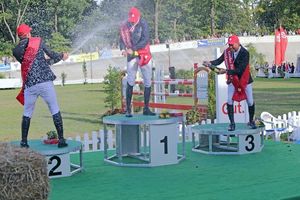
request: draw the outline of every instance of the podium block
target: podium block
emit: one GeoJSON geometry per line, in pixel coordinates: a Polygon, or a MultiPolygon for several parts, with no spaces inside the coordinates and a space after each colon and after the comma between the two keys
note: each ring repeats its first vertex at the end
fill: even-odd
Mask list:
{"type": "MultiPolygon", "coordinates": [[[[185,158],[184,147],[184,139],[181,143],[183,148],[181,154],[179,154],[177,149],[179,136],[178,123],[184,123],[182,117],[174,117],[166,119],[161,119],[157,116],[153,116],[135,115],[130,118],[125,117],[125,115],[115,115],[111,116],[103,117],[104,129],[104,136],[105,140],[104,149],[104,160],[105,162],[119,166],[144,167],[151,167],[165,165],[176,164],[185,158]],[[108,155],[107,134],[107,124],[111,124],[115,125],[116,135],[116,150],[114,154],[110,156],[108,155]]],[[[185,135],[183,130],[183,139],[185,135]]]]}
{"type": "Polygon", "coordinates": [[[241,123],[236,123],[236,131],[228,131],[227,129],[228,123],[218,123],[216,124],[211,124],[199,125],[192,127],[193,145],[192,151],[197,152],[208,154],[225,154],[223,155],[247,154],[260,152],[264,146],[264,139],[263,135],[264,127],[259,127],[256,129],[250,129],[247,124],[241,123]],[[198,135],[198,140],[197,142],[194,135],[198,135]],[[227,140],[221,140],[221,135],[223,139],[224,137],[227,140]]]}
{"type": "MultiPolygon", "coordinates": [[[[28,143],[30,147],[30,149],[39,153],[44,156],[46,160],[48,165],[47,166],[48,174],[49,178],[57,178],[70,176],[83,170],[82,153],[82,143],[77,141],[67,140],[68,146],[69,147],[62,148],[58,148],[57,145],[53,145],[45,144],[40,140],[29,140],[28,143]],[[79,165],[71,163],[70,158],[70,153],[75,151],[79,151],[79,165]]],[[[19,146],[19,141],[15,141],[11,143],[16,146],[19,146]]]]}

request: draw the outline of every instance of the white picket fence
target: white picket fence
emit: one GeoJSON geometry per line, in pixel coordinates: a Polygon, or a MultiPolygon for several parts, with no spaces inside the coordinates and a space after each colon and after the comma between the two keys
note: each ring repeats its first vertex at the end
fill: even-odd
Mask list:
{"type": "MultiPolygon", "coordinates": [[[[103,151],[104,149],[104,130],[100,130],[98,131],[93,131],[90,135],[89,133],[85,133],[84,132],[83,137],[79,136],[79,135],[75,137],[75,141],[79,141],[82,142],[83,146],[83,151],[87,152],[90,151],[103,151]]],[[[115,149],[116,140],[115,139],[115,135],[114,131],[110,130],[108,130],[107,138],[108,150],[115,149]]],[[[186,136],[185,140],[189,142],[190,141],[192,141],[192,134],[191,127],[194,125],[187,125],[185,128],[186,136]]],[[[182,140],[182,126],[181,123],[178,127],[179,134],[179,138],[178,142],[182,140]]],[[[209,120],[203,121],[202,120],[202,124],[210,124],[211,120],[207,119],[209,120]]],[[[146,139],[146,145],[149,145],[149,137],[148,139],[149,134],[146,134],[147,138],[146,139]]],[[[141,141],[142,141],[143,141],[144,134],[141,134],[141,141]]],[[[66,138],[69,140],[74,140],[74,138],[70,137],[66,138]]],[[[142,148],[144,144],[141,142],[141,144],[142,148]]],[[[196,137],[197,140],[197,134],[195,137],[196,137]]]]}
{"type": "MultiPolygon", "coordinates": [[[[104,149],[104,130],[100,130],[98,131],[94,131],[90,134],[88,133],[84,133],[83,138],[79,135],[75,137],[75,140],[83,143],[83,151],[103,151],[104,149]]],[[[289,119],[294,118],[300,119],[300,111],[296,112],[297,111],[293,111],[288,113],[281,116],[277,116],[278,119],[281,119],[285,121],[288,126],[288,131],[292,133],[294,129],[292,125],[288,123],[289,119]]],[[[108,136],[107,141],[109,150],[114,149],[115,149],[115,135],[114,131],[110,130],[108,130],[108,136]]],[[[186,141],[188,142],[192,141],[192,134],[191,127],[194,125],[188,125],[185,127],[186,137],[186,141]]],[[[179,134],[179,138],[178,142],[182,140],[182,127],[180,124],[178,127],[179,134]]],[[[284,123],[278,123],[274,125],[279,128],[284,127],[284,123]]],[[[202,120],[201,124],[210,124],[211,120],[207,119],[209,120],[203,121],[202,120]]],[[[149,140],[150,139],[146,138],[146,145],[149,145],[149,140]]],[[[144,134],[141,134],[141,141],[143,141],[144,134]]],[[[196,134],[195,137],[196,141],[197,140],[198,134],[196,134]]],[[[68,139],[70,140],[74,140],[73,138],[69,137],[68,139]]],[[[143,146],[143,143],[140,144],[143,146]]],[[[299,128],[300,124],[298,124],[299,128]]],[[[300,120],[298,120],[299,122],[300,123],[300,120]]]]}
{"type": "MultiPolygon", "coordinates": [[[[293,132],[294,129],[293,126],[299,126],[300,128],[300,111],[296,112],[297,111],[291,111],[293,112],[288,112],[288,114],[283,114],[282,116],[278,116],[277,118],[283,120],[287,125],[287,127],[289,132],[293,132]],[[293,119],[294,123],[292,125],[291,123],[291,119],[293,119]]],[[[284,124],[283,123],[279,123],[277,126],[277,127],[281,127],[280,128],[284,126],[284,124]]]]}

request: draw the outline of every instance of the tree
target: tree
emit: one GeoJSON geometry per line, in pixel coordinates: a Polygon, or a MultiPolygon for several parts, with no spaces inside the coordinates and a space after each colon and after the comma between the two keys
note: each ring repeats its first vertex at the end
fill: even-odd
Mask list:
{"type": "Polygon", "coordinates": [[[72,1],[64,0],[45,0],[41,1],[37,0],[0,0],[0,37],[6,41],[10,41],[15,44],[17,41],[16,29],[21,23],[25,23],[32,27],[32,35],[42,37],[46,41],[52,38],[52,33],[60,33],[66,39],[72,39],[72,35],[77,32],[74,31],[75,25],[79,23],[83,18],[85,14],[90,14],[91,10],[93,10],[96,4],[93,0],[76,0],[72,1]]]}
{"type": "Polygon", "coordinates": [[[259,1],[257,8],[255,13],[259,26],[265,26],[268,30],[269,32],[273,32],[276,27],[280,25],[284,25],[287,30],[291,30],[294,31],[299,28],[300,18],[300,9],[299,2],[296,0],[278,0],[274,1],[270,0],[266,0],[264,1],[259,1]]]}
{"type": "Polygon", "coordinates": [[[184,38],[188,33],[187,28],[190,24],[189,18],[191,11],[192,4],[192,0],[181,1],[173,0],[165,0],[162,5],[161,12],[161,22],[159,26],[160,30],[159,31],[163,40],[172,39],[176,41],[178,41],[184,38]]]}
{"type": "Polygon", "coordinates": [[[154,0],[155,6],[154,22],[154,36],[156,41],[159,41],[158,30],[159,17],[160,9],[161,4],[163,0],[154,0]]]}
{"type": "Polygon", "coordinates": [[[28,5],[30,1],[30,0],[23,1],[19,0],[7,0],[5,1],[0,3],[1,8],[0,9],[0,19],[1,23],[3,21],[10,36],[10,39],[14,42],[12,43],[16,43],[17,39],[17,36],[15,31],[18,26],[20,25],[23,20],[24,16],[26,13],[28,5]]]}
{"type": "Polygon", "coordinates": [[[116,22],[119,21],[107,16],[102,12],[100,8],[97,8],[91,11],[90,15],[85,17],[81,23],[76,26],[76,31],[73,35],[72,40],[73,38],[73,45],[74,52],[81,51],[87,52],[93,49],[99,49],[106,46],[111,45],[116,42],[119,37],[118,36],[119,31],[118,27],[119,23],[116,22]]]}
{"type": "Polygon", "coordinates": [[[216,18],[215,13],[215,0],[211,0],[210,3],[210,18],[211,24],[210,22],[211,31],[211,35],[215,35],[215,16],[216,18]]]}
{"type": "Polygon", "coordinates": [[[42,38],[43,38],[43,40],[47,41],[51,38],[54,31],[52,24],[53,23],[51,9],[53,8],[49,7],[49,6],[47,1],[30,1],[30,2],[27,9],[27,13],[24,18],[23,22],[31,26],[32,30],[31,32],[33,36],[38,36],[42,38]]]}
{"type": "Polygon", "coordinates": [[[147,20],[149,24],[152,29],[150,29],[151,35],[152,39],[153,37],[155,41],[159,41],[160,40],[159,35],[159,26],[160,16],[162,8],[162,3],[166,0],[152,0],[148,1],[139,1],[137,5],[141,9],[142,13],[142,16],[147,20]]]}
{"type": "Polygon", "coordinates": [[[76,24],[82,20],[84,16],[82,15],[87,7],[91,4],[91,1],[83,0],[75,0],[71,1],[67,0],[47,0],[47,7],[50,8],[49,11],[51,14],[52,19],[51,20],[51,24],[49,24],[54,30],[54,32],[60,32],[64,37],[68,38],[73,35],[73,30],[76,26],[76,24]]]}
{"type": "MultiPolygon", "coordinates": [[[[71,43],[75,49],[87,51],[108,45],[118,44],[119,40],[119,27],[121,22],[127,19],[130,7],[135,6],[139,8],[143,17],[147,20],[150,30],[150,38],[156,40],[165,41],[172,38],[175,42],[184,39],[197,39],[203,37],[219,35],[225,32],[239,34],[245,32],[258,33],[273,32],[275,26],[282,24],[289,30],[294,31],[299,28],[300,20],[300,5],[297,0],[200,0],[186,0],[184,1],[172,0],[102,0],[99,7],[94,0],[21,0],[0,0],[0,36],[5,42],[9,42],[13,44],[17,42],[17,38],[15,30],[20,23],[26,23],[33,28],[32,32],[33,36],[37,35],[41,37],[46,41],[51,40],[50,45],[53,39],[53,33],[58,33],[71,43]]],[[[61,37],[57,35],[58,39],[61,37]]]]}
{"type": "Polygon", "coordinates": [[[122,78],[120,70],[110,65],[108,68],[107,73],[107,74],[104,78],[104,87],[106,95],[107,95],[104,101],[106,107],[108,107],[112,110],[113,110],[118,107],[120,107],[121,97],[121,93],[120,91],[122,90],[121,85],[121,78],[122,78]]]}
{"type": "Polygon", "coordinates": [[[250,57],[249,60],[251,76],[254,77],[256,77],[256,72],[255,65],[258,64],[260,66],[264,65],[266,62],[265,54],[264,56],[262,53],[258,53],[256,49],[251,42],[250,44],[246,45],[247,49],[249,52],[250,57]]]}
{"type": "Polygon", "coordinates": [[[12,42],[8,41],[5,41],[2,37],[0,40],[0,57],[5,56],[12,56],[12,52],[13,46],[12,42]]]}
{"type": "Polygon", "coordinates": [[[209,73],[208,74],[208,114],[209,118],[213,121],[215,118],[216,120],[216,100],[215,77],[215,73],[211,72],[209,73]]]}
{"type": "MultiPolygon", "coordinates": [[[[176,76],[174,76],[178,79],[192,79],[193,77],[193,72],[192,68],[191,70],[188,70],[180,69],[176,71],[176,76]]],[[[183,85],[178,85],[177,84],[176,89],[180,91],[180,93],[191,93],[192,91],[192,87],[188,85],[187,86],[183,85]]]]}
{"type": "Polygon", "coordinates": [[[64,38],[64,36],[57,32],[58,33],[52,33],[52,37],[49,41],[48,43],[52,50],[59,52],[68,52],[70,50],[70,46],[71,42],[69,39],[64,38]]]}
{"type": "Polygon", "coordinates": [[[62,72],[61,75],[62,86],[66,86],[65,85],[67,74],[65,72],[62,72]]]}
{"type": "Polygon", "coordinates": [[[84,84],[87,84],[87,68],[85,60],[84,61],[82,67],[83,74],[84,78],[84,84]]]}

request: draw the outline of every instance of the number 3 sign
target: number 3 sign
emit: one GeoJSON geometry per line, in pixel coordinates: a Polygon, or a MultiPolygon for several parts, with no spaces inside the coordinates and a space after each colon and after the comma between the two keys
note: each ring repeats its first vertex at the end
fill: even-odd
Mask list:
{"type": "Polygon", "coordinates": [[[261,148],[261,144],[260,135],[258,132],[257,134],[241,135],[239,135],[239,152],[244,154],[249,153],[259,152],[261,148]]]}

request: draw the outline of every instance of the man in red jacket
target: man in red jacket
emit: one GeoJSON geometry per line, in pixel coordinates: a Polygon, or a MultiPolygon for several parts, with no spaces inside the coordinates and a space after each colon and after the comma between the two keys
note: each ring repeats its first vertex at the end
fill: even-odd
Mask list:
{"type": "Polygon", "coordinates": [[[140,12],[136,7],[132,7],[128,14],[128,20],[124,23],[122,25],[120,29],[120,48],[122,52],[122,55],[127,56],[127,77],[126,100],[126,117],[132,117],[131,110],[131,101],[132,97],[133,87],[135,83],[135,79],[138,68],[140,68],[143,76],[144,84],[144,104],[143,115],[155,115],[155,113],[151,112],[149,108],[149,104],[151,92],[151,83],[152,73],[151,58],[152,58],[150,50],[149,28],[147,23],[141,16],[140,12]]]}
{"type": "Polygon", "coordinates": [[[253,98],[252,85],[253,80],[250,73],[249,57],[249,53],[240,43],[238,36],[233,35],[228,38],[228,44],[229,46],[218,59],[211,61],[204,61],[202,65],[209,67],[213,70],[215,70],[215,67],[225,61],[226,69],[219,69],[218,74],[227,74],[228,94],[227,107],[228,115],[230,122],[228,129],[228,131],[235,131],[234,110],[233,105],[234,101],[238,101],[247,100],[248,107],[249,113],[249,122],[248,124],[250,128],[255,129],[256,127],[255,122],[253,121],[255,110],[255,106],[253,98]]]}
{"type": "Polygon", "coordinates": [[[53,83],[53,81],[56,77],[50,68],[50,64],[56,63],[61,60],[65,60],[69,57],[67,53],[57,53],[50,50],[40,37],[31,37],[31,28],[25,24],[21,24],[17,29],[17,33],[20,40],[19,44],[13,49],[13,55],[21,64],[21,72],[23,83],[22,89],[17,97],[17,99],[24,107],[22,122],[22,139],[20,145],[22,147],[28,148],[29,146],[27,140],[30,125],[30,121],[34,110],[36,101],[40,95],[47,104],[52,115],[53,121],[57,131],[59,139],[58,148],[64,147],[68,146],[63,136],[63,123],[59,107],[57,102],[55,89],[53,83]],[[45,53],[50,59],[51,60],[46,60],[45,53]]]}

